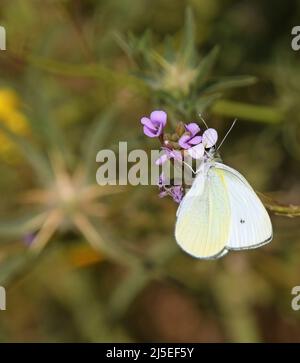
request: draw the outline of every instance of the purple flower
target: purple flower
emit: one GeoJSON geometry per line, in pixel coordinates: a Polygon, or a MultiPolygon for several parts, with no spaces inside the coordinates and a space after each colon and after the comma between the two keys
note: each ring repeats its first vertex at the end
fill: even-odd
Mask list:
{"type": "Polygon", "coordinates": [[[171,149],[165,147],[161,147],[164,152],[164,154],[159,157],[156,161],[156,165],[161,165],[167,161],[168,160],[173,159],[181,162],[182,160],[182,156],[181,152],[177,150],[171,149]]]}
{"type": "Polygon", "coordinates": [[[209,148],[215,145],[218,139],[218,135],[216,130],[212,128],[208,128],[203,134],[202,138],[202,142],[205,148],[209,148]]]}
{"type": "Polygon", "coordinates": [[[183,197],[183,190],[182,186],[178,185],[175,186],[167,187],[160,188],[160,190],[159,197],[162,198],[168,196],[168,195],[171,196],[176,203],[180,203],[183,197]]]}
{"type": "Polygon", "coordinates": [[[154,111],[150,114],[150,118],[144,116],[141,120],[142,125],[144,126],[143,129],[145,135],[152,138],[157,137],[161,135],[163,131],[163,129],[166,125],[167,120],[167,116],[166,112],[157,110],[158,111],[154,111]]]}
{"type": "Polygon", "coordinates": [[[215,145],[217,141],[218,137],[217,131],[215,129],[209,128],[203,133],[201,142],[194,146],[190,146],[187,151],[190,156],[195,159],[200,159],[204,156],[205,150],[205,148],[209,148],[215,145]]]}
{"type": "Polygon", "coordinates": [[[161,198],[168,196],[168,195],[171,196],[176,203],[180,203],[183,197],[183,190],[182,186],[179,185],[171,186],[166,185],[167,180],[164,175],[163,173],[159,176],[158,185],[160,191],[159,196],[161,198]]]}
{"type": "Polygon", "coordinates": [[[183,197],[183,190],[182,186],[174,186],[169,189],[170,193],[170,194],[175,202],[178,203],[180,203],[183,197]]]}
{"type": "Polygon", "coordinates": [[[200,131],[200,127],[195,123],[191,123],[187,125],[185,125],[186,133],[183,135],[181,137],[178,142],[181,147],[185,149],[189,149],[189,148],[194,146],[200,143],[202,139],[202,137],[198,135],[197,135],[200,131]]]}
{"type": "Polygon", "coordinates": [[[199,144],[188,149],[188,154],[194,159],[201,159],[204,155],[205,150],[203,144],[204,143],[199,143],[199,144]]]}
{"type": "Polygon", "coordinates": [[[168,194],[168,192],[167,191],[163,189],[164,190],[161,190],[159,194],[159,198],[163,198],[167,196],[168,194]]]}

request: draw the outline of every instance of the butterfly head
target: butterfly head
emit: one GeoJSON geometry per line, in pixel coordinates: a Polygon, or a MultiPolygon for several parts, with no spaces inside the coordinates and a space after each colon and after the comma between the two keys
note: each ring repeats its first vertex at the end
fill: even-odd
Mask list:
{"type": "Polygon", "coordinates": [[[222,158],[221,160],[220,154],[214,145],[213,147],[212,147],[207,151],[206,152],[206,160],[211,162],[214,161],[222,162],[222,158]]]}

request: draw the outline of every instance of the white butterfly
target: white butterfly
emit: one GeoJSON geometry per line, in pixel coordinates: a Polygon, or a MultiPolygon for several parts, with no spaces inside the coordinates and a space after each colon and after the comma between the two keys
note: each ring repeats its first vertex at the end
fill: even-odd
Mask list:
{"type": "Polygon", "coordinates": [[[207,160],[202,162],[195,179],[191,187],[182,200],[177,211],[177,219],[175,229],[175,237],[180,247],[189,254],[197,258],[206,259],[212,259],[222,257],[230,250],[239,250],[257,248],[271,241],[273,236],[270,218],[264,206],[252,188],[243,176],[235,170],[217,161],[214,157],[213,149],[207,160]]]}

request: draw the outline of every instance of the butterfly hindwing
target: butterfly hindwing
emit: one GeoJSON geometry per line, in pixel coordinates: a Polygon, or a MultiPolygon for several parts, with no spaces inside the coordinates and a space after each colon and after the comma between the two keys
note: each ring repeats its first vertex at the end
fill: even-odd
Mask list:
{"type": "Polygon", "coordinates": [[[269,215],[259,198],[244,177],[237,171],[221,163],[215,163],[214,169],[219,170],[223,170],[227,188],[228,197],[230,204],[231,218],[229,239],[226,245],[229,249],[236,250],[254,248],[258,247],[271,241],[272,237],[272,226],[269,215]]]}

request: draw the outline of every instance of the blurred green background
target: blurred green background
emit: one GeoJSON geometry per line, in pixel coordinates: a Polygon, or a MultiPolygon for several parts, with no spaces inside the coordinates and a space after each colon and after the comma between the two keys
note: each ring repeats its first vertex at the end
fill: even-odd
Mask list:
{"type": "Polygon", "coordinates": [[[7,31],[7,50],[0,53],[0,285],[7,289],[7,311],[0,311],[0,342],[115,342],[119,341],[192,342],[259,342],[300,341],[300,313],[291,309],[292,288],[300,284],[299,185],[300,135],[300,53],[291,49],[291,28],[299,23],[300,11],[299,1],[169,0],[0,0],[0,23],[7,31]],[[167,110],[170,123],[178,121],[198,121],[197,112],[203,112],[210,125],[224,135],[234,117],[240,119],[222,148],[222,160],[246,176],[255,189],[266,194],[274,229],[274,241],[258,250],[231,253],[221,260],[199,261],[188,256],[177,247],[173,234],[177,204],[168,199],[159,200],[155,186],[97,186],[95,177],[98,166],[95,160],[97,151],[106,148],[117,149],[119,141],[128,141],[129,148],[150,150],[159,144],[144,137],[139,119],[157,107],[167,110]]]}

